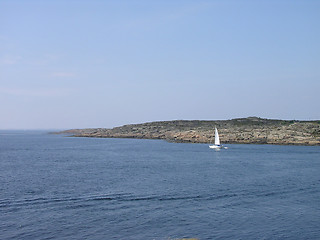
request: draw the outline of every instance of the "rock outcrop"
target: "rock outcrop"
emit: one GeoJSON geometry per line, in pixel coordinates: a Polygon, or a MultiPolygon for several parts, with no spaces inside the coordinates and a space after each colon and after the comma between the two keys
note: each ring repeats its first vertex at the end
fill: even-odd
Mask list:
{"type": "Polygon", "coordinates": [[[126,125],[109,129],[102,128],[90,129],[76,129],[64,131],[59,133],[65,133],[77,137],[91,137],[114,138],[130,138],[153,139],[163,139],[168,141],[177,142],[204,143],[210,143],[214,141],[214,127],[218,127],[221,143],[265,144],[304,145],[320,145],[320,121],[295,121],[266,119],[255,117],[248,117],[229,120],[206,121],[196,120],[184,120],[164,121],[126,125]]]}

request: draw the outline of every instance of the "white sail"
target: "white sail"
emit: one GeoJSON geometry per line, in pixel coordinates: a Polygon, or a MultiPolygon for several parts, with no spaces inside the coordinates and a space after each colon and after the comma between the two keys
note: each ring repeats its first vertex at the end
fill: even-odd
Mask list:
{"type": "Polygon", "coordinates": [[[220,141],[218,131],[216,127],[215,128],[215,144],[213,145],[209,145],[209,148],[217,150],[224,149],[226,149],[229,148],[222,145],[220,145],[220,141]]]}
{"type": "Polygon", "coordinates": [[[215,128],[215,145],[220,145],[219,135],[218,132],[217,128],[215,128]]]}

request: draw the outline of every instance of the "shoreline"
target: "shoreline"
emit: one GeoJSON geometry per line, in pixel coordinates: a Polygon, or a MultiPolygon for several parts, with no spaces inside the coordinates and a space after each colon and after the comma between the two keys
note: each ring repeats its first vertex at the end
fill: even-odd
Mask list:
{"type": "MultiPolygon", "coordinates": [[[[199,142],[193,141],[195,142],[187,141],[174,141],[166,139],[156,138],[148,138],[128,137],[117,137],[107,136],[109,137],[101,136],[93,136],[73,135],[69,135],[65,137],[85,138],[99,138],[118,139],[137,139],[154,140],[165,141],[169,143],[177,143],[196,144],[214,144],[211,142],[199,142]]],[[[223,145],[228,144],[238,144],[243,145],[241,144],[256,145],[270,145],[289,146],[320,146],[320,142],[319,144],[306,144],[300,143],[280,143],[282,142],[276,143],[271,143],[251,142],[247,142],[249,143],[243,142],[223,142],[223,145]]]]}
{"type": "Polygon", "coordinates": [[[214,134],[213,130],[215,126],[218,127],[220,139],[223,144],[258,144],[289,145],[320,146],[320,121],[309,121],[277,120],[265,119],[254,117],[228,120],[209,121],[193,120],[178,120],[125,125],[120,127],[116,127],[111,129],[103,128],[77,129],[73,129],[54,133],[57,134],[68,134],[74,137],[116,138],[149,139],[159,139],[177,143],[200,143],[211,144],[214,139],[214,134]]]}

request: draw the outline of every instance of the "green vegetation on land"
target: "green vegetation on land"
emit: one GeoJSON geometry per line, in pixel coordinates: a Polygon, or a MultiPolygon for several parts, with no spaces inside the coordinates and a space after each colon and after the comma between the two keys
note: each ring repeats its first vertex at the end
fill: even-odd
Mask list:
{"type": "Polygon", "coordinates": [[[163,139],[174,142],[207,143],[212,143],[214,139],[214,127],[218,127],[221,143],[244,143],[267,144],[283,144],[287,145],[291,144],[300,145],[320,145],[320,121],[277,120],[271,119],[266,119],[255,117],[249,117],[247,118],[240,118],[228,120],[205,121],[203,120],[185,120],[163,121],[126,125],[109,129],[104,128],[84,129],[74,129],[61,132],[70,134],[77,137],[94,137],[119,138],[163,139]]]}

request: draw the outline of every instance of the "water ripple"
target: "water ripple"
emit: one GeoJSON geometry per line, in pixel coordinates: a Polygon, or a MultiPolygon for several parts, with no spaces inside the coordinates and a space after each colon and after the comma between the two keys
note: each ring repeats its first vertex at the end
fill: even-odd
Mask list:
{"type": "MultiPolygon", "coordinates": [[[[192,195],[153,195],[139,196],[126,193],[126,194],[95,195],[84,196],[68,198],[69,197],[61,198],[44,198],[44,197],[25,199],[16,200],[8,199],[0,199],[0,208],[5,208],[27,206],[31,206],[43,204],[62,203],[76,203],[80,202],[103,201],[118,201],[122,202],[147,201],[182,201],[186,200],[203,201],[212,201],[216,200],[237,198],[248,199],[255,199],[259,198],[272,197],[283,195],[293,194],[301,192],[307,192],[314,193],[318,191],[312,187],[307,187],[305,188],[297,188],[284,190],[280,189],[277,191],[254,191],[250,192],[246,191],[232,192],[226,194],[198,195],[200,194],[192,195]]],[[[88,204],[83,206],[89,206],[88,204]]]]}

